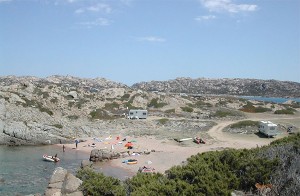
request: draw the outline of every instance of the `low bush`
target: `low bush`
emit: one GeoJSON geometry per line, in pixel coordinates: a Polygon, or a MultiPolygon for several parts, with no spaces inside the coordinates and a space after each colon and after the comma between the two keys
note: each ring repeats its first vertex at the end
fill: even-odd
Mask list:
{"type": "Polygon", "coordinates": [[[119,104],[115,102],[111,102],[113,103],[106,103],[104,107],[104,109],[109,110],[117,110],[119,108],[119,104]]]}
{"type": "Polygon", "coordinates": [[[276,114],[284,114],[293,115],[294,113],[294,111],[289,109],[283,109],[281,110],[277,110],[273,113],[276,114]]]}
{"type": "Polygon", "coordinates": [[[82,180],[84,182],[79,186],[82,191],[84,195],[97,195],[118,196],[125,196],[126,194],[124,187],[123,185],[122,187],[120,180],[116,179],[112,177],[108,177],[104,175],[101,173],[97,173],[90,169],[86,168],[87,169],[82,169],[77,172],[76,176],[82,180]]]}
{"type": "Polygon", "coordinates": [[[164,112],[169,114],[170,113],[175,113],[175,109],[170,109],[168,110],[167,110],[164,112]]]}
{"type": "Polygon", "coordinates": [[[157,101],[160,99],[156,98],[153,98],[148,105],[148,107],[161,108],[165,106],[166,105],[168,104],[166,103],[157,101]]]}
{"type": "Polygon", "coordinates": [[[221,109],[222,110],[218,110],[213,114],[210,116],[218,118],[223,118],[229,116],[240,116],[240,114],[238,112],[229,110],[221,109]]]}
{"type": "Polygon", "coordinates": [[[107,111],[101,109],[97,109],[90,112],[90,114],[91,118],[94,119],[101,119],[106,120],[114,118],[108,114],[107,111]]]}
{"type": "Polygon", "coordinates": [[[193,108],[189,107],[181,107],[182,111],[187,112],[193,112],[193,108]]]}
{"type": "Polygon", "coordinates": [[[165,124],[170,120],[166,118],[161,118],[163,119],[159,119],[158,122],[161,124],[165,124]]]}
{"type": "Polygon", "coordinates": [[[236,128],[251,127],[249,126],[253,127],[257,127],[259,124],[259,122],[258,121],[244,120],[246,121],[241,121],[233,124],[229,126],[231,127],[229,128],[234,128],[232,129],[236,128]]]}
{"type": "Polygon", "coordinates": [[[262,107],[262,106],[255,107],[252,103],[248,101],[246,105],[243,106],[240,110],[244,112],[253,113],[261,113],[269,111],[271,111],[271,109],[262,107]]]}

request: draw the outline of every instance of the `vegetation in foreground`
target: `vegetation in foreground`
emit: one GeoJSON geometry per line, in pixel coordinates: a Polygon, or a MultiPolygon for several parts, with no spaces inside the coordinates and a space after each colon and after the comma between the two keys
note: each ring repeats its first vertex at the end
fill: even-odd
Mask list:
{"type": "Polygon", "coordinates": [[[147,174],[140,173],[124,182],[119,181],[119,180],[96,173],[90,169],[83,169],[78,172],[77,177],[83,180],[82,189],[84,195],[230,195],[232,191],[237,190],[248,192],[257,193],[255,183],[266,184],[272,184],[271,190],[267,195],[297,195],[300,191],[299,173],[300,169],[300,134],[296,134],[273,142],[268,146],[248,150],[244,149],[239,150],[229,149],[222,151],[207,152],[195,155],[189,158],[186,165],[173,167],[164,174],[159,173],[147,174]]]}

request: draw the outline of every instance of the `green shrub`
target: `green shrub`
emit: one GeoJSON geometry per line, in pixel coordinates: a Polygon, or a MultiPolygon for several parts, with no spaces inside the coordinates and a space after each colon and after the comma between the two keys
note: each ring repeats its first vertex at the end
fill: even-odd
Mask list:
{"type": "Polygon", "coordinates": [[[276,114],[287,114],[292,115],[295,113],[291,110],[287,109],[283,109],[281,110],[277,110],[273,113],[276,114]]]}
{"type": "Polygon", "coordinates": [[[165,113],[175,113],[175,109],[168,109],[170,110],[166,110],[165,113]]]}
{"type": "Polygon", "coordinates": [[[212,113],[212,117],[223,118],[223,117],[232,116],[238,116],[241,115],[236,112],[237,111],[225,110],[217,110],[213,115],[212,113]]]}
{"type": "Polygon", "coordinates": [[[267,108],[266,108],[259,106],[260,107],[255,107],[254,110],[255,113],[261,113],[269,111],[271,111],[271,109],[267,108]]]}
{"type": "Polygon", "coordinates": [[[193,108],[189,107],[181,107],[182,111],[187,112],[193,112],[193,108]]]}
{"type": "Polygon", "coordinates": [[[168,105],[166,104],[168,103],[158,102],[158,98],[153,98],[148,105],[148,107],[161,108],[165,106],[166,105],[168,105]]]}
{"type": "Polygon", "coordinates": [[[119,104],[115,102],[111,102],[113,103],[106,103],[104,109],[109,110],[114,110],[119,108],[119,104]]]}
{"type": "Polygon", "coordinates": [[[101,109],[97,109],[90,112],[91,119],[92,118],[93,119],[105,119],[103,120],[108,119],[112,119],[112,118],[107,112],[107,111],[101,109]]]}
{"type": "Polygon", "coordinates": [[[165,124],[170,120],[166,118],[161,118],[163,119],[159,119],[158,122],[161,124],[165,124]]]}
{"type": "Polygon", "coordinates": [[[249,127],[249,126],[253,127],[257,127],[259,124],[259,122],[258,121],[244,120],[246,121],[241,121],[233,124],[229,126],[231,127],[229,128],[238,128],[249,127]]]}
{"type": "Polygon", "coordinates": [[[125,196],[126,194],[124,186],[122,186],[120,180],[116,179],[112,177],[108,177],[104,175],[101,173],[97,173],[88,168],[86,169],[82,169],[77,172],[76,176],[84,182],[79,186],[82,191],[84,195],[98,195],[117,196],[125,196]]]}
{"type": "Polygon", "coordinates": [[[255,107],[252,103],[248,101],[246,105],[244,105],[242,109],[239,109],[242,111],[252,113],[261,113],[269,111],[271,111],[271,109],[262,107],[261,106],[257,107],[255,107]]]}

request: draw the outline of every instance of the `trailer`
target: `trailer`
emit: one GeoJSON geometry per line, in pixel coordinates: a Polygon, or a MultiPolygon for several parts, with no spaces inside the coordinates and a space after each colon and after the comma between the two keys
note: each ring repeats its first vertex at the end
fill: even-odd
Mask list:
{"type": "Polygon", "coordinates": [[[277,125],[270,121],[260,121],[259,126],[259,132],[267,136],[268,137],[273,137],[279,134],[279,132],[277,128],[277,125]]]}
{"type": "Polygon", "coordinates": [[[146,119],[148,116],[148,111],[146,110],[130,110],[128,114],[128,119],[146,119]]]}

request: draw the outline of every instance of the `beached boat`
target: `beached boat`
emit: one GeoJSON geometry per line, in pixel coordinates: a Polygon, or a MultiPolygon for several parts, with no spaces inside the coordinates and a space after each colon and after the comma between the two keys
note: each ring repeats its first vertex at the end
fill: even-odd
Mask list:
{"type": "Polygon", "coordinates": [[[45,155],[44,153],[43,158],[45,161],[54,162],[58,162],[60,159],[58,157],[50,156],[46,154],[45,155]]]}
{"type": "Polygon", "coordinates": [[[137,160],[135,159],[129,159],[124,161],[123,162],[123,163],[127,163],[129,165],[133,164],[137,164],[137,160]]]}

